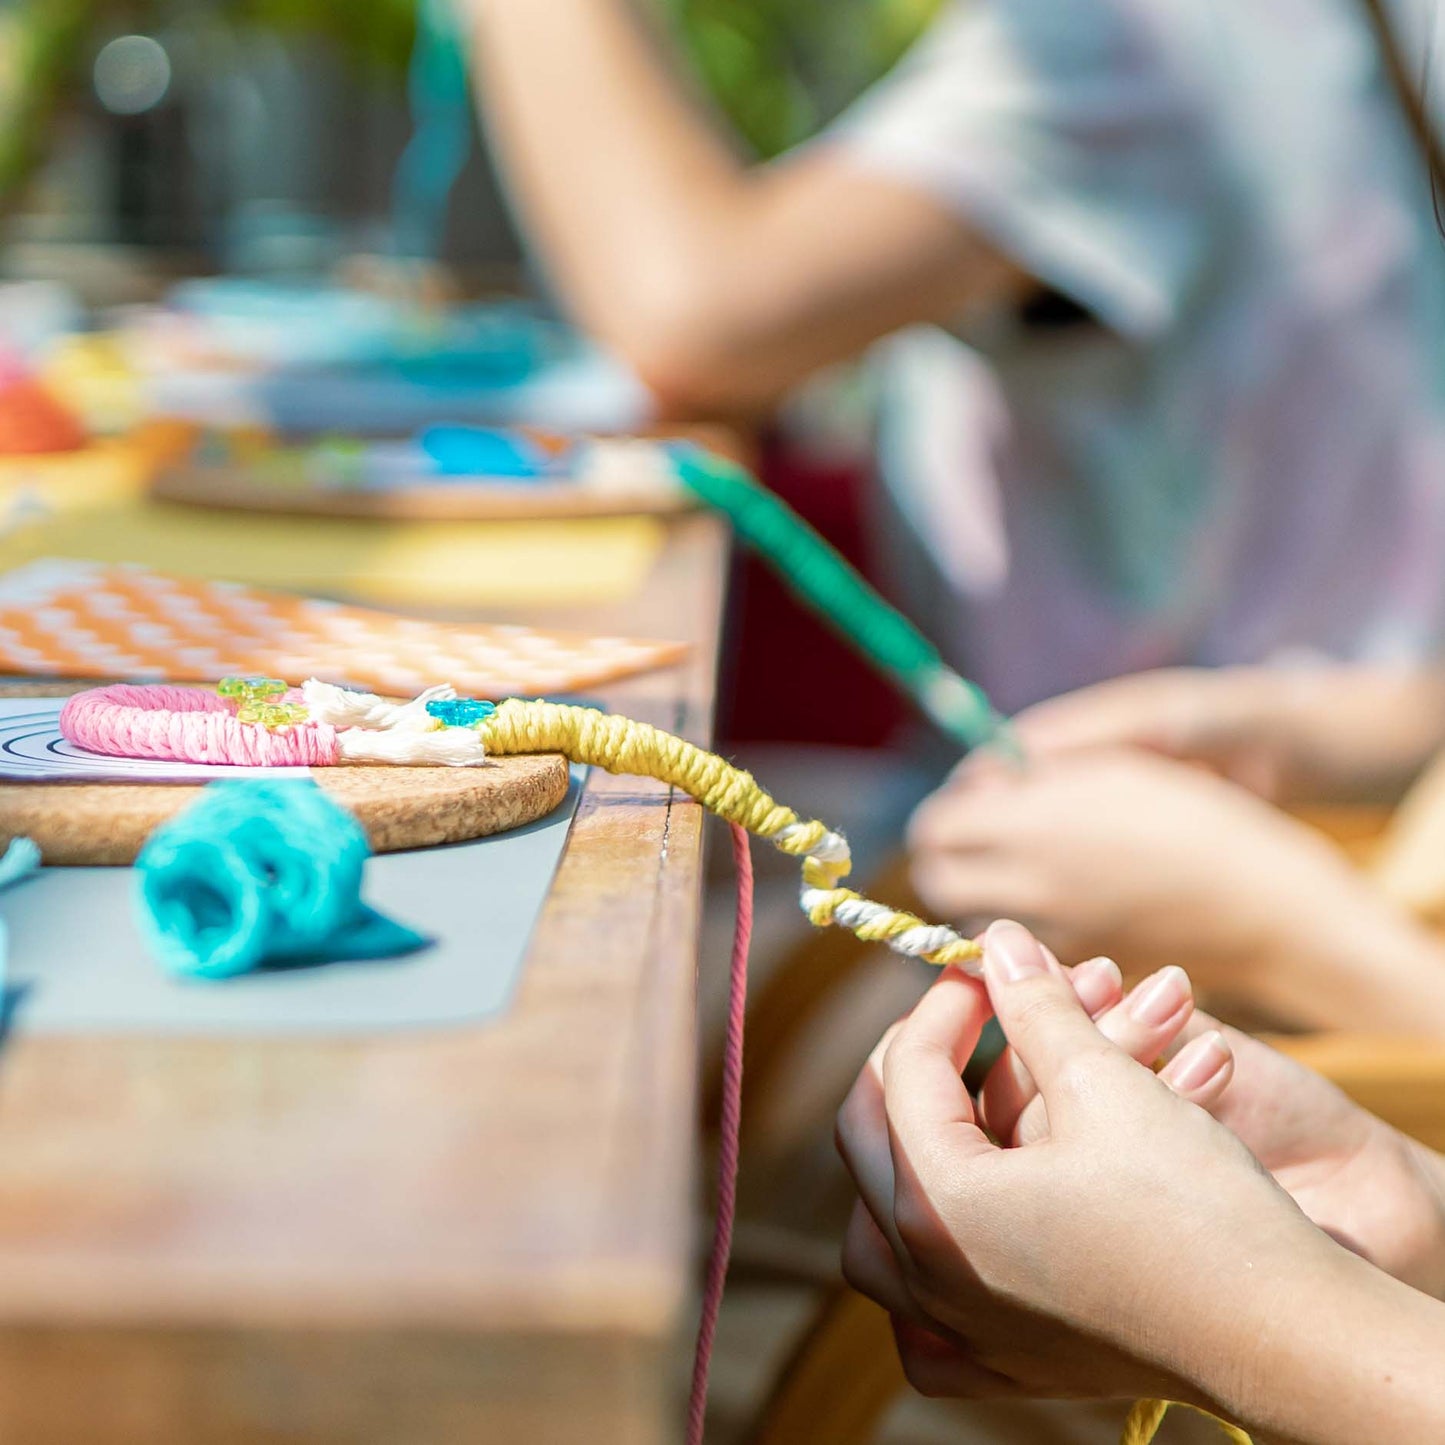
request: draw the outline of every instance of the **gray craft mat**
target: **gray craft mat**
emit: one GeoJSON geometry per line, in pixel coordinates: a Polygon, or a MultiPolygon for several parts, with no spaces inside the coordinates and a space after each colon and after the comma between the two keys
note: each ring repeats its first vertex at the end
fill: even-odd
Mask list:
{"type": "Polygon", "coordinates": [[[517,983],[528,942],[563,852],[582,787],[582,774],[576,769],[565,801],[545,819],[503,835],[445,847],[375,856],[367,864],[364,897],[373,907],[437,940],[430,949],[398,958],[262,972],[224,981],[177,980],[160,970],[143,946],[134,918],[135,876],[131,868],[51,868],[0,896],[0,912],[11,930],[6,1004],[9,1026],[20,1033],[126,1033],[211,1035],[352,1034],[472,1024],[504,1011],[517,983]]]}

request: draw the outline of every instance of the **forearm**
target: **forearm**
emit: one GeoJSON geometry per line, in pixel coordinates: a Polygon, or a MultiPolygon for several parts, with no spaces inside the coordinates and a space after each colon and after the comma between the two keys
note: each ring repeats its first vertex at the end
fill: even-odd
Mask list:
{"type": "Polygon", "coordinates": [[[1343,858],[1338,860],[1335,888],[1327,888],[1321,878],[1311,878],[1309,888],[1281,885],[1280,894],[1301,899],[1293,907],[1274,911],[1259,924],[1260,949],[1251,962],[1250,996],[1258,1005],[1311,1029],[1445,1038],[1445,942],[1378,891],[1343,858]]]}
{"type": "Polygon", "coordinates": [[[661,295],[670,282],[666,270],[680,271],[727,224],[746,187],[744,171],[669,69],[629,0],[464,0],[470,17],[479,96],[488,133],[532,239],[583,320],[605,334],[614,321],[619,298],[636,296],[643,278],[661,295]]]}
{"type": "Polygon", "coordinates": [[[1278,724],[1295,741],[1281,786],[1285,801],[1336,803],[1393,802],[1432,757],[1445,743],[1445,671],[1431,668],[1351,666],[1274,674],[1278,724]]]}
{"type": "Polygon", "coordinates": [[[1382,1445],[1388,1441],[1445,1439],[1445,1305],[1399,1282],[1323,1238],[1319,1248],[1303,1248],[1285,1260],[1272,1285],[1250,1282],[1260,1271],[1249,1261],[1240,1272],[1241,1293],[1225,1305],[1213,1339],[1196,1357],[1193,1375],[1211,1406],[1279,1445],[1382,1445]]]}
{"type": "Polygon", "coordinates": [[[666,409],[676,412],[728,412],[768,406],[813,370],[855,354],[879,336],[915,322],[951,320],[976,301],[1026,293],[1031,282],[973,235],[957,215],[922,191],[820,148],[773,166],[748,166],[739,161],[666,62],[629,0],[459,0],[469,5],[479,94],[486,126],[519,215],[576,321],[639,371],[666,409]]]}
{"type": "Polygon", "coordinates": [[[1407,1137],[1405,1146],[1427,1196],[1435,1202],[1434,1226],[1424,1231],[1415,1248],[1409,1271],[1409,1280],[1417,1289],[1445,1303],[1445,1156],[1407,1137]]]}

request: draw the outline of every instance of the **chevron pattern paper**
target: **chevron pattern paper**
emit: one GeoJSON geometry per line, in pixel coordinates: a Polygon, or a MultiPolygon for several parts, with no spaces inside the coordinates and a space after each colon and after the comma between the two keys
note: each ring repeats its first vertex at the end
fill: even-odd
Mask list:
{"type": "Polygon", "coordinates": [[[240,585],[192,579],[129,566],[47,558],[0,576],[0,671],[67,677],[212,682],[225,675],[269,675],[297,684],[311,676],[391,695],[410,695],[436,683],[449,682],[464,694],[484,697],[573,692],[677,662],[687,650],[683,644],[544,631],[521,626],[439,623],[240,585]]]}

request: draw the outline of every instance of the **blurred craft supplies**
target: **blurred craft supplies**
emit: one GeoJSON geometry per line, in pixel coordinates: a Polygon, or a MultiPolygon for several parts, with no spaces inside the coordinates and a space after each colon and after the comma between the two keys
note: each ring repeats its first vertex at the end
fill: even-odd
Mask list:
{"type": "Polygon", "coordinates": [[[198,428],[189,447],[158,472],[153,490],[158,498],[195,505],[252,511],[401,519],[491,519],[668,513],[695,505],[690,493],[679,485],[665,444],[645,438],[571,436],[536,427],[487,427],[453,424],[428,427],[412,438],[384,441],[336,437],[289,445],[264,430],[198,428]]]}
{"type": "Polygon", "coordinates": [[[571,430],[622,430],[640,423],[647,411],[646,393],[633,375],[562,324],[517,301],[429,306],[338,284],[292,284],[219,278],[178,285],[163,306],[137,308],[121,316],[115,340],[143,383],[150,413],[221,426],[258,426],[297,436],[333,431],[394,437],[437,422],[529,422],[571,430]]]}
{"type": "Polygon", "coordinates": [[[34,376],[23,362],[0,343],[0,456],[30,455],[74,452],[85,445],[86,433],[80,422],[43,381],[34,376]]]}
{"type": "Polygon", "coordinates": [[[47,559],[0,576],[0,668],[22,674],[211,682],[224,675],[267,675],[298,683],[313,675],[391,694],[411,695],[444,680],[476,696],[570,692],[678,662],[687,652],[682,644],[613,637],[596,638],[516,626],[437,623],[227,583],[167,575],[139,567],[47,559]]]}

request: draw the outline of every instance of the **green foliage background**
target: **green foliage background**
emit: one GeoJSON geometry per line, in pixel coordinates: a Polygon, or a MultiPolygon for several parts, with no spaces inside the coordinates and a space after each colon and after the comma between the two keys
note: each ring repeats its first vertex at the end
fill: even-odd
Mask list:
{"type": "Polygon", "coordinates": [[[941,0],[659,0],[708,88],[750,144],[760,155],[771,156],[816,132],[898,59],[940,7],[941,0]]]}
{"type": "MultiPolygon", "coordinates": [[[[898,58],[938,7],[941,0],[654,0],[708,89],[758,155],[771,156],[813,133],[898,58]]],[[[13,195],[42,155],[52,116],[70,86],[81,83],[81,58],[93,27],[115,14],[134,26],[178,12],[168,0],[0,0],[0,206],[13,195]]],[[[400,76],[414,35],[416,0],[212,0],[216,12],[233,17],[235,23],[330,35],[361,64],[389,69],[400,76]]]]}

